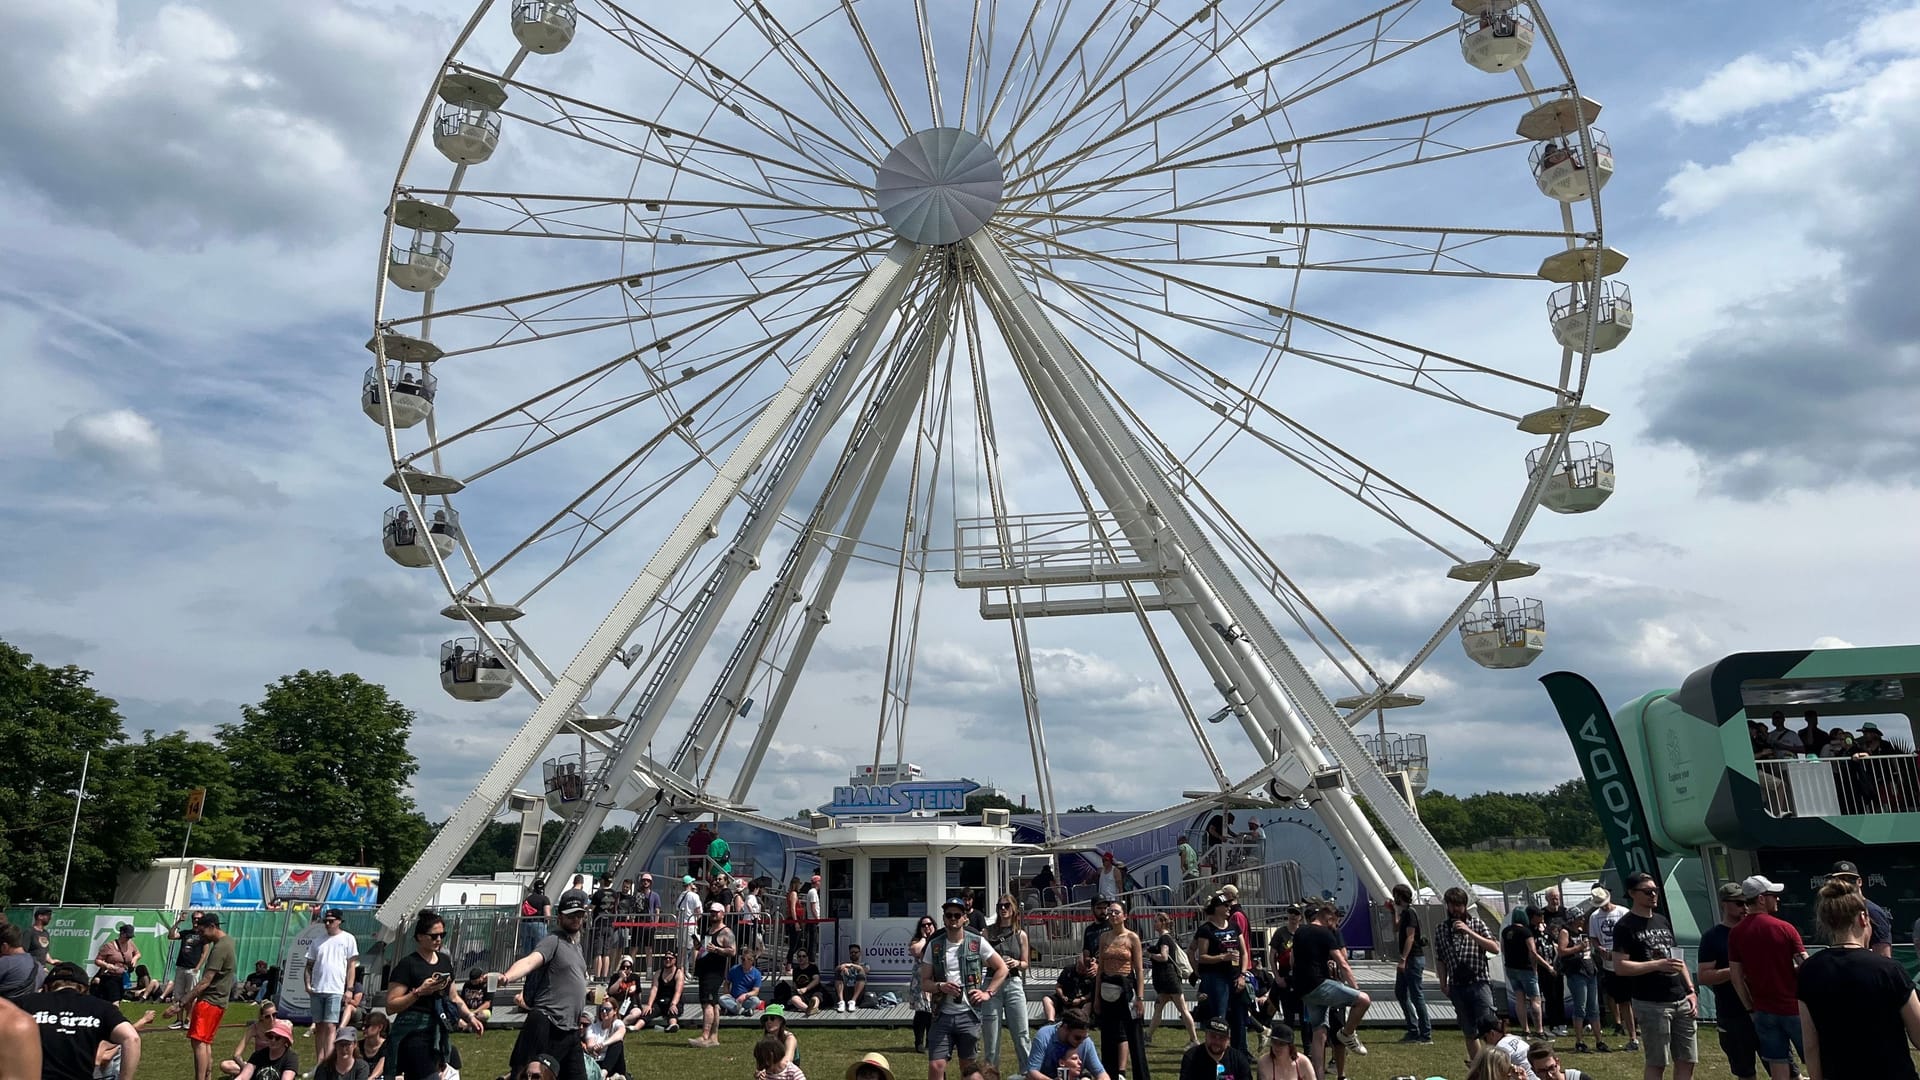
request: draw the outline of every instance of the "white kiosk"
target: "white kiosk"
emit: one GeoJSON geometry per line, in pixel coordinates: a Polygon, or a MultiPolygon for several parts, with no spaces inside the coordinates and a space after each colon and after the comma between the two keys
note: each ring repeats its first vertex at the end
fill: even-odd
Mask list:
{"type": "Polygon", "coordinates": [[[907,947],[921,916],[931,914],[940,926],[939,909],[944,900],[972,888],[982,911],[991,920],[994,899],[1006,890],[1006,857],[1014,852],[1013,831],[1002,810],[985,812],[992,824],[933,815],[965,808],[965,799],[979,785],[965,780],[918,780],[915,768],[907,779],[885,784],[857,783],[835,788],[834,801],[820,810],[832,822],[818,829],[816,852],[821,865],[823,915],[832,921],[821,925],[818,961],[823,968],[846,959],[848,944],[860,944],[875,987],[901,983],[909,977],[914,963],[907,947]]]}

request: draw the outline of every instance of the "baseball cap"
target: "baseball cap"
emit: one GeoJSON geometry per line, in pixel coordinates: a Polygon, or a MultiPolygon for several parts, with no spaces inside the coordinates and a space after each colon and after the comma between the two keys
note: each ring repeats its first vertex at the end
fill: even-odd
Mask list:
{"type": "Polygon", "coordinates": [[[289,1020],[277,1019],[270,1026],[268,1030],[269,1035],[291,1041],[293,1037],[293,1027],[289,1020]]]}
{"type": "Polygon", "coordinates": [[[557,1074],[559,1067],[557,1059],[549,1054],[541,1054],[532,1060],[541,1066],[544,1073],[551,1075],[557,1074]]]}
{"type": "Polygon", "coordinates": [[[1223,1019],[1216,1018],[1209,1021],[1203,1026],[1203,1030],[1210,1032],[1230,1033],[1231,1029],[1227,1021],[1223,1019]]]}
{"type": "Polygon", "coordinates": [[[88,986],[89,981],[85,970],[78,965],[68,961],[60,961],[51,965],[43,981],[43,987],[50,987],[57,983],[65,983],[84,988],[88,986]]]}
{"type": "Polygon", "coordinates": [[[1741,883],[1728,882],[1722,884],[1718,890],[1719,899],[1723,901],[1738,902],[1746,899],[1741,883]]]}
{"type": "Polygon", "coordinates": [[[649,872],[642,872],[639,878],[640,881],[649,882],[653,880],[653,875],[649,872]]]}
{"type": "Polygon", "coordinates": [[[357,1029],[351,1026],[346,1026],[338,1029],[335,1040],[336,1043],[343,1042],[358,1042],[358,1034],[357,1029]]]}
{"type": "Polygon", "coordinates": [[[943,911],[948,908],[959,908],[964,910],[966,906],[963,899],[956,897],[948,897],[941,906],[943,911]]]}
{"type": "Polygon", "coordinates": [[[130,923],[122,923],[117,926],[118,933],[122,936],[132,936],[135,932],[135,927],[130,923]]]}
{"type": "Polygon", "coordinates": [[[695,878],[690,875],[683,875],[681,881],[683,885],[690,885],[695,883],[695,878]]]}
{"type": "Polygon", "coordinates": [[[1843,876],[1860,877],[1860,872],[1856,864],[1847,860],[1841,860],[1832,865],[1830,876],[1843,876]]]}
{"type": "Polygon", "coordinates": [[[1756,875],[1746,878],[1741,884],[1743,898],[1754,899],[1764,894],[1778,894],[1784,892],[1784,885],[1775,883],[1763,876],[1756,875]]]}
{"type": "Polygon", "coordinates": [[[344,914],[342,910],[336,907],[326,909],[323,918],[344,922],[344,914]]]}
{"type": "Polygon", "coordinates": [[[1295,1041],[1294,1031],[1286,1024],[1277,1022],[1269,1027],[1268,1038],[1270,1042],[1282,1045],[1292,1045],[1295,1041]]]}
{"type": "Polygon", "coordinates": [[[723,913],[727,910],[724,904],[717,902],[710,903],[707,910],[711,913],[723,913]]]}
{"type": "Polygon", "coordinates": [[[575,889],[568,889],[561,894],[557,906],[557,912],[563,915],[581,913],[587,911],[590,905],[589,899],[584,891],[575,889]]]}
{"type": "Polygon", "coordinates": [[[217,927],[221,926],[219,917],[216,913],[210,912],[203,912],[195,919],[195,925],[205,927],[217,927]]]}
{"type": "Polygon", "coordinates": [[[1229,900],[1237,900],[1239,893],[1237,886],[1233,884],[1227,884],[1221,888],[1221,894],[1229,900]]]}
{"type": "Polygon", "coordinates": [[[40,907],[35,909],[33,914],[35,918],[43,916],[51,916],[53,913],[53,909],[49,907],[40,907]]]}

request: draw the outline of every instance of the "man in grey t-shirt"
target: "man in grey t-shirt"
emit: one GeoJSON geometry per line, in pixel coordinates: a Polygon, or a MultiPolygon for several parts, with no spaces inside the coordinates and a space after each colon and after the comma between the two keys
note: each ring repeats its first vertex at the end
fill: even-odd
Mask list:
{"type": "Polygon", "coordinates": [[[542,939],[532,951],[515,962],[498,979],[505,984],[528,978],[523,992],[528,1018],[518,1034],[509,1062],[514,1076],[520,1076],[528,1062],[548,1054],[559,1064],[558,1080],[586,1080],[579,1020],[585,1005],[587,982],[585,958],[581,948],[581,935],[591,903],[584,892],[571,888],[562,894],[555,906],[557,916],[555,931],[542,939]]]}

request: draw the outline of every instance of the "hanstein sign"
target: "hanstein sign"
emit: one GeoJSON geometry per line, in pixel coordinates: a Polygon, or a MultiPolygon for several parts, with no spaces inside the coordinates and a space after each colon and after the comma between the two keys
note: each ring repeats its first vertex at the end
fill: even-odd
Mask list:
{"type": "Polygon", "coordinates": [[[822,814],[835,817],[884,816],[961,811],[966,808],[966,797],[981,786],[977,783],[965,780],[945,781],[913,781],[882,785],[846,785],[834,787],[833,801],[818,808],[822,814]]]}

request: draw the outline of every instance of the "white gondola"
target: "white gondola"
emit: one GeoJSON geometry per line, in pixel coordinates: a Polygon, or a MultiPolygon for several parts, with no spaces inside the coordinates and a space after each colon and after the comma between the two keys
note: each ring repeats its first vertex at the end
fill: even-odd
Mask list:
{"type": "Polygon", "coordinates": [[[501,130],[500,110],[507,97],[505,89],[497,82],[466,72],[455,72],[444,76],[438,89],[442,102],[436,113],[433,134],[434,146],[448,159],[458,165],[473,165],[488,161],[498,144],[501,130]]]}
{"type": "MultiPolygon", "coordinates": [[[[387,368],[387,383],[391,386],[393,422],[396,428],[408,428],[419,424],[431,414],[433,401],[437,388],[437,379],[430,373],[398,363],[388,363],[387,368]]],[[[380,369],[377,365],[366,370],[363,380],[362,404],[364,413],[377,423],[385,423],[385,410],[380,369]]]]}
{"type": "MultiPolygon", "coordinates": [[[[440,652],[442,688],[452,696],[463,701],[487,701],[500,698],[514,688],[514,677],[501,655],[489,645],[476,637],[464,637],[443,642],[440,652]]],[[[510,654],[513,646],[502,646],[510,654]]]]}
{"type": "Polygon", "coordinates": [[[458,512],[446,507],[436,507],[424,512],[422,519],[416,519],[409,507],[402,505],[390,508],[384,513],[382,534],[384,550],[388,557],[400,565],[415,568],[431,566],[433,561],[429,545],[444,558],[451,555],[456,548],[459,535],[458,512]]]}
{"type": "Polygon", "coordinates": [[[586,787],[601,768],[602,755],[594,753],[564,755],[542,761],[542,768],[546,802],[552,811],[565,818],[577,818],[586,808],[586,787]]]}
{"type": "Polygon", "coordinates": [[[1606,185],[1614,170],[1614,160],[1606,134],[1597,128],[1590,128],[1592,160],[1589,164],[1577,136],[1562,136],[1539,143],[1529,156],[1536,183],[1543,194],[1562,202],[1571,203],[1586,200],[1606,185]]]}
{"type": "Polygon", "coordinates": [[[1544,649],[1546,637],[1543,603],[1533,599],[1501,597],[1497,595],[1474,604],[1460,624],[1460,635],[1467,655],[1478,664],[1492,669],[1507,669],[1523,667],[1532,663],[1544,649]]]}
{"type": "Polygon", "coordinates": [[[1593,352],[1605,352],[1617,347],[1631,332],[1634,322],[1633,304],[1629,288],[1619,281],[1603,281],[1597,295],[1584,284],[1570,285],[1554,291],[1549,298],[1550,321],[1554,338],[1564,347],[1579,351],[1585,344],[1590,295],[1597,297],[1594,307],[1593,352]]]}
{"type": "Polygon", "coordinates": [[[574,0],[519,0],[512,7],[512,27],[514,35],[525,48],[534,53],[549,54],[560,52],[569,45],[575,34],[577,19],[574,0]]]}
{"type": "Polygon", "coordinates": [[[1535,37],[1535,27],[1524,8],[1510,3],[1489,3],[1478,11],[1466,13],[1460,24],[1461,49],[1464,58],[1471,66],[1488,73],[1506,72],[1522,64],[1530,53],[1535,37]]]}
{"type": "MultiPolygon", "coordinates": [[[[1596,509],[1610,498],[1615,488],[1614,465],[1610,445],[1598,442],[1570,441],[1564,454],[1544,486],[1541,501],[1547,509],[1560,514],[1579,514],[1596,509]]],[[[1542,447],[1529,452],[1527,459],[1528,476],[1537,479],[1547,448],[1542,447]]]]}
{"type": "Polygon", "coordinates": [[[396,233],[396,240],[390,247],[388,266],[389,278],[397,287],[414,292],[426,292],[438,287],[450,272],[453,247],[451,232],[458,224],[458,217],[447,207],[418,200],[402,198],[395,203],[392,215],[396,233]]]}

